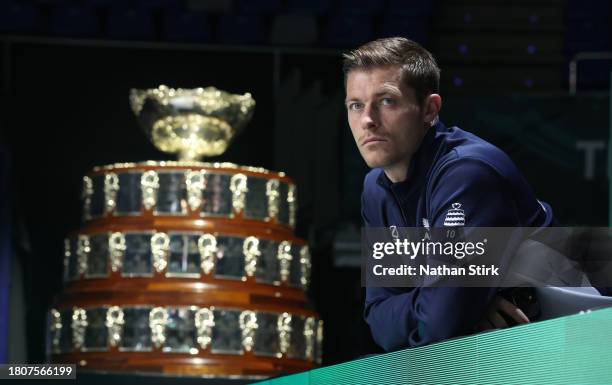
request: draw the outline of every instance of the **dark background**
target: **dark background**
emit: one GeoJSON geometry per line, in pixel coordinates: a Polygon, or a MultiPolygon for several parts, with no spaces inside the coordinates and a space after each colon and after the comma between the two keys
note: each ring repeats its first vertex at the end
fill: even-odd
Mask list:
{"type": "Polygon", "coordinates": [[[10,211],[1,213],[10,230],[2,238],[11,242],[11,273],[0,274],[4,289],[11,277],[11,304],[8,315],[18,331],[9,337],[9,362],[44,362],[44,319],[54,295],[61,290],[63,237],[80,226],[80,193],[82,176],[95,166],[118,162],[169,159],[150,144],[131,113],[128,102],[129,88],[213,86],[234,93],[252,92],[257,104],[252,121],[218,160],[284,171],[298,183],[298,235],[309,240],[313,255],[312,286],[308,295],[325,321],[324,365],[341,362],[378,351],[361,316],[363,301],[359,278],[359,201],[363,177],[367,170],[356,149],[345,119],[341,53],[377,37],[401,35],[418,41],[433,52],[442,70],[443,122],[477,133],[505,150],[524,173],[539,197],[551,204],[562,224],[608,225],[607,149],[609,133],[610,59],[578,61],[577,94],[569,93],[568,65],[580,52],[610,52],[612,7],[608,1],[535,0],[531,1],[490,0],[386,1],[346,0],[233,0],[196,1],[31,0],[0,2],[0,147],[7,176],[2,181],[10,211]],[[584,147],[596,147],[590,168],[584,147]]]}

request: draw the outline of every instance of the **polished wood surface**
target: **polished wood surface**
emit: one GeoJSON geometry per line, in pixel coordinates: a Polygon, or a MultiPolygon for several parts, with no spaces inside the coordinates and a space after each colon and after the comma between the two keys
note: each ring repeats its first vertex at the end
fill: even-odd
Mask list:
{"type": "Polygon", "coordinates": [[[194,355],[183,353],[164,353],[154,348],[152,352],[123,352],[116,348],[113,348],[107,352],[92,352],[72,354],[62,354],[54,355],[53,362],[58,363],[74,363],[84,369],[92,369],[104,371],[136,373],[160,373],[177,375],[216,376],[224,378],[238,376],[259,377],[263,378],[313,369],[317,366],[307,361],[286,358],[266,357],[255,356],[248,351],[242,355],[230,355],[212,354],[207,350],[194,355]]]}
{"type": "Polygon", "coordinates": [[[174,279],[125,278],[112,280],[100,279],[85,280],[68,285],[64,291],[58,296],[56,303],[58,309],[76,307],[91,307],[105,305],[116,305],[147,304],[155,306],[212,306],[228,308],[239,308],[245,310],[255,310],[279,312],[288,312],[292,314],[307,316],[317,316],[308,303],[302,290],[291,288],[283,288],[260,284],[246,284],[242,282],[213,283],[185,282],[174,279]]]}
{"type": "Polygon", "coordinates": [[[233,218],[193,218],[182,216],[153,216],[149,210],[140,216],[120,216],[115,217],[111,216],[90,221],[72,234],[83,233],[90,233],[140,231],[154,230],[166,232],[171,231],[213,233],[241,236],[255,236],[278,241],[287,240],[303,246],[304,241],[294,236],[292,231],[284,226],[271,223],[262,225],[262,221],[243,219],[240,214],[233,218]]]}

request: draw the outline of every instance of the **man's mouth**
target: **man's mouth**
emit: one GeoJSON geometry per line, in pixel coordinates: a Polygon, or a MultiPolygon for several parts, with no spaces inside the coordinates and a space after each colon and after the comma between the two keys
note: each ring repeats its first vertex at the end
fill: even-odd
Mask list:
{"type": "Polygon", "coordinates": [[[383,142],[387,140],[381,137],[369,137],[362,141],[362,146],[366,146],[367,144],[374,143],[383,142]]]}

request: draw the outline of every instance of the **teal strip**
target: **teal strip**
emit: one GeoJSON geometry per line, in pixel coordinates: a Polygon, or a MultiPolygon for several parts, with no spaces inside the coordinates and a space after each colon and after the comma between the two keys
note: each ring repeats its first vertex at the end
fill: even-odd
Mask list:
{"type": "Polygon", "coordinates": [[[281,377],[273,379],[260,382],[256,383],[259,385],[310,385],[310,372],[303,372],[295,374],[281,377]]]}
{"type": "Polygon", "coordinates": [[[304,385],[343,384],[519,384],[527,385],[534,384],[612,384],[612,308],[582,314],[545,321],[447,341],[423,347],[403,350],[318,369],[292,376],[270,380],[260,383],[265,385],[296,384],[304,385]]]}

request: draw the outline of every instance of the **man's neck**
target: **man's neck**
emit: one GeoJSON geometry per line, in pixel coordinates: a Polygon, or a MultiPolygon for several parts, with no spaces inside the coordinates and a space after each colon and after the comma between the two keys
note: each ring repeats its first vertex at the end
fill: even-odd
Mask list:
{"type": "MultiPolygon", "coordinates": [[[[388,179],[393,183],[397,183],[406,181],[408,177],[408,171],[410,167],[413,158],[415,154],[414,154],[407,160],[402,162],[402,161],[396,163],[383,169],[388,179]]],[[[424,133],[420,140],[419,144],[419,148],[423,145],[423,140],[428,132],[433,129],[430,127],[425,127],[424,133]]],[[[438,121],[436,116],[435,123],[438,121]]]]}
{"type": "Polygon", "coordinates": [[[405,181],[407,178],[408,170],[410,165],[410,161],[403,164],[394,165],[383,169],[388,179],[393,183],[397,183],[405,181]]]}

